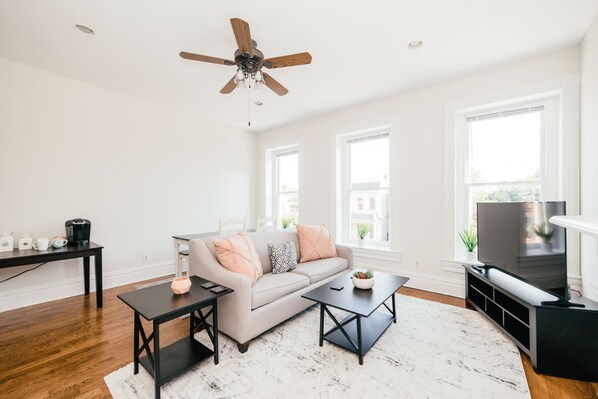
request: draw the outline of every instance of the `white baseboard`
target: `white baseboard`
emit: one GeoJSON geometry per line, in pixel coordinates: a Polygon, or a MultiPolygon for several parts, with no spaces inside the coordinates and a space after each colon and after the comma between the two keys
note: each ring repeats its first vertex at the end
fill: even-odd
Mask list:
{"type": "MultiPolygon", "coordinates": [[[[66,280],[27,287],[9,291],[0,292],[0,312],[6,311],[32,305],[84,294],[84,279],[81,277],[66,280]]],[[[163,276],[174,274],[174,262],[171,261],[124,269],[107,273],[103,273],[103,288],[105,289],[163,276]]],[[[93,274],[93,267],[91,267],[90,286],[90,291],[95,292],[95,274],[93,274]]]]}

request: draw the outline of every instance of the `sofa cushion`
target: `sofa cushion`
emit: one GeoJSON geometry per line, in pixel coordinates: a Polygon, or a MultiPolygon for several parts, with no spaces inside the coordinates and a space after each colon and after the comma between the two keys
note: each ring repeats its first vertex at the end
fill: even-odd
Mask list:
{"type": "Polygon", "coordinates": [[[247,235],[254,244],[262,266],[263,272],[267,273],[271,272],[272,268],[271,262],[268,250],[267,244],[280,245],[291,240],[295,241],[296,251],[297,249],[296,259],[299,260],[299,255],[298,250],[299,246],[296,229],[277,229],[279,230],[264,231],[251,233],[247,233],[247,235]]]}
{"type": "Polygon", "coordinates": [[[251,290],[251,308],[254,309],[267,304],[305,287],[309,286],[310,280],[306,276],[290,273],[276,274],[270,273],[266,273],[255,283],[251,290]]]}
{"type": "Polygon", "coordinates": [[[262,276],[263,272],[260,261],[255,248],[252,242],[242,231],[231,237],[213,240],[218,260],[225,268],[233,272],[246,275],[250,278],[253,284],[262,276]]]}
{"type": "Polygon", "coordinates": [[[315,283],[349,268],[347,259],[339,257],[333,257],[335,258],[330,258],[312,261],[298,264],[297,268],[286,274],[300,274],[309,278],[311,284],[315,283]]]}
{"type": "Polygon", "coordinates": [[[300,249],[300,261],[301,263],[314,260],[328,258],[337,256],[336,248],[335,248],[332,236],[327,225],[326,224],[318,225],[301,225],[297,224],[296,226],[300,249]]]}
{"type": "Polygon", "coordinates": [[[297,264],[295,242],[291,240],[280,245],[267,244],[272,266],[272,274],[278,274],[283,273],[296,268],[297,264]]]}

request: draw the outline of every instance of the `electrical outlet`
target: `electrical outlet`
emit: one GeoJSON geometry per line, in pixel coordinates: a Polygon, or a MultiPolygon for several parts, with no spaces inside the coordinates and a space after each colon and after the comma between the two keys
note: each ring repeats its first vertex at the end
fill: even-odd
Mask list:
{"type": "Polygon", "coordinates": [[[415,262],[415,266],[418,270],[420,267],[420,262],[421,261],[417,260],[415,262]]]}
{"type": "Polygon", "coordinates": [[[142,262],[145,263],[149,262],[149,255],[147,254],[143,254],[142,257],[142,262]]]}

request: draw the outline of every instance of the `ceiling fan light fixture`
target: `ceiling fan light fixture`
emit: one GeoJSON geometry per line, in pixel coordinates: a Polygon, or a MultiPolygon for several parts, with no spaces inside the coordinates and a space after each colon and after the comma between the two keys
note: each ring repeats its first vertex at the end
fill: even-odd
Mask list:
{"type": "Polygon", "coordinates": [[[421,40],[416,40],[414,41],[413,41],[408,44],[408,48],[413,50],[418,49],[423,45],[423,41],[421,40]]]}
{"type": "Polygon", "coordinates": [[[95,31],[89,27],[85,25],[80,24],[76,24],[75,27],[81,32],[90,35],[94,35],[95,33],[95,31]]]}

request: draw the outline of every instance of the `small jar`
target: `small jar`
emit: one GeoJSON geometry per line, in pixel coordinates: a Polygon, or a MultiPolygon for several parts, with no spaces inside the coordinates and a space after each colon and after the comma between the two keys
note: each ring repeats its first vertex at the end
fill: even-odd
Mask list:
{"type": "Polygon", "coordinates": [[[23,233],[19,239],[18,242],[18,249],[21,250],[25,250],[32,249],[32,239],[31,234],[27,233],[23,233]]]}
{"type": "Polygon", "coordinates": [[[2,252],[13,251],[14,247],[14,239],[12,235],[14,233],[6,231],[2,231],[1,233],[0,231],[0,252],[2,252]]]}

